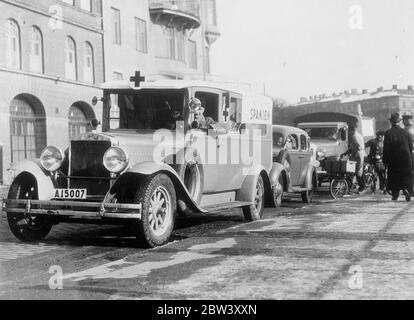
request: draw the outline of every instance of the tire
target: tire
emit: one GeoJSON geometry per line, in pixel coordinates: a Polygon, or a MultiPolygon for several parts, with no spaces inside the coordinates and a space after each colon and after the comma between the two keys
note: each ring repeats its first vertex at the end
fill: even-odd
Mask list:
{"type": "MultiPolygon", "coordinates": [[[[45,217],[35,216],[27,217],[23,214],[19,213],[8,213],[7,216],[8,224],[13,235],[18,239],[24,242],[37,242],[43,240],[51,231],[53,224],[47,221],[45,217]]],[[[35,180],[27,181],[16,182],[12,184],[9,194],[8,199],[34,200],[38,200],[38,194],[36,188],[35,180]]]]}
{"type": "Polygon", "coordinates": [[[348,194],[349,189],[348,182],[347,183],[346,179],[332,179],[330,183],[330,193],[333,199],[338,199],[342,198],[347,194],[348,194]]]}
{"type": "Polygon", "coordinates": [[[261,220],[262,217],[264,212],[265,198],[265,187],[263,179],[261,176],[259,176],[256,187],[256,190],[254,198],[252,201],[254,204],[244,208],[243,209],[244,216],[246,221],[251,222],[261,220]]]}
{"type": "Polygon", "coordinates": [[[315,172],[313,175],[312,173],[312,180],[311,189],[301,193],[303,203],[308,204],[312,203],[313,199],[314,191],[316,184],[317,186],[317,180],[315,172]]]}
{"type": "Polygon", "coordinates": [[[142,215],[141,219],[138,223],[138,230],[137,239],[146,247],[152,248],[164,245],[169,242],[171,236],[175,225],[175,217],[177,205],[176,194],[174,186],[170,178],[164,174],[159,174],[147,178],[143,181],[135,197],[135,203],[142,203],[142,215]],[[157,209],[156,216],[153,215],[153,210],[157,209]]]}
{"type": "Polygon", "coordinates": [[[276,208],[280,208],[282,206],[283,198],[283,193],[285,188],[284,183],[283,175],[281,174],[279,177],[278,181],[280,186],[281,186],[281,190],[276,190],[276,187],[273,187],[272,193],[273,197],[274,204],[276,208]]]}

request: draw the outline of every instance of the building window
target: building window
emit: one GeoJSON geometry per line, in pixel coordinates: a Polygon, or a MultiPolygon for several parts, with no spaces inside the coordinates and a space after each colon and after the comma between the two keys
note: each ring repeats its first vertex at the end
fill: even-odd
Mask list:
{"type": "Polygon", "coordinates": [[[84,59],[84,81],[88,83],[94,83],[94,58],[93,49],[90,43],[86,42],[84,50],[85,50],[84,59]]]}
{"type": "Polygon", "coordinates": [[[205,65],[205,72],[209,74],[211,73],[210,66],[210,52],[209,47],[205,47],[205,63],[204,61],[205,65]]]}
{"type": "Polygon", "coordinates": [[[113,43],[116,44],[121,45],[121,25],[120,12],[119,10],[115,8],[111,8],[112,15],[112,19],[113,37],[113,43]]]}
{"type": "Polygon", "coordinates": [[[86,11],[91,12],[92,10],[91,0],[81,0],[80,3],[80,8],[86,11]]]}
{"type": "Polygon", "coordinates": [[[77,80],[77,63],[76,50],[76,46],[75,41],[71,38],[69,36],[66,40],[66,53],[65,66],[65,70],[66,78],[73,80],[77,80]]]}
{"type": "Polygon", "coordinates": [[[183,31],[179,31],[174,29],[174,35],[175,53],[175,59],[182,61],[184,61],[184,35],[183,31]]]}
{"type": "Polygon", "coordinates": [[[113,75],[113,80],[115,80],[122,81],[123,79],[123,74],[119,72],[114,72],[113,75]]]}
{"type": "Polygon", "coordinates": [[[195,41],[189,40],[188,43],[188,55],[189,55],[188,59],[189,63],[189,67],[193,69],[197,69],[197,46],[195,41]]]}
{"type": "Polygon", "coordinates": [[[147,53],[147,28],[146,21],[143,20],[138,18],[135,18],[136,38],[136,50],[140,52],[147,53]]]}
{"type": "Polygon", "coordinates": [[[179,31],[171,27],[167,27],[162,29],[162,45],[157,47],[158,52],[157,55],[161,57],[183,61],[185,60],[184,35],[184,31],[179,31]]]}
{"type": "Polygon", "coordinates": [[[20,69],[21,67],[21,58],[20,33],[20,29],[17,23],[13,20],[8,20],[7,25],[7,66],[11,68],[20,69]]]}
{"type": "Polygon", "coordinates": [[[29,67],[31,72],[42,73],[43,73],[43,41],[41,31],[36,27],[31,27],[29,36],[30,42],[30,63],[29,67]]]}
{"type": "Polygon", "coordinates": [[[216,26],[217,25],[217,21],[216,4],[216,0],[208,0],[206,1],[207,11],[207,21],[208,25],[216,26]]]}
{"type": "Polygon", "coordinates": [[[89,122],[85,114],[81,108],[78,106],[74,105],[70,107],[69,116],[69,139],[71,140],[76,137],[85,133],[88,131],[88,126],[89,122]]]}
{"type": "Polygon", "coordinates": [[[35,130],[36,120],[35,113],[29,103],[19,97],[13,100],[10,108],[11,120],[10,118],[11,138],[11,142],[12,162],[14,163],[26,159],[35,158],[37,157],[36,138],[35,130]]]}

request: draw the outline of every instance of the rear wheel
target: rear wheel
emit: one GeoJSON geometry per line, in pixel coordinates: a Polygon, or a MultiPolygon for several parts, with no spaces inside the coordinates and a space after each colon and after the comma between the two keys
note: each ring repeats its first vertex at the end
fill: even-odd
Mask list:
{"type": "Polygon", "coordinates": [[[252,200],[253,204],[247,207],[243,208],[243,211],[245,219],[249,222],[260,220],[262,218],[264,210],[265,196],[265,187],[263,179],[260,175],[259,177],[256,186],[255,190],[254,197],[252,200]]]}
{"type": "Polygon", "coordinates": [[[146,247],[154,247],[161,246],[168,243],[174,229],[176,208],[177,202],[175,188],[170,178],[164,174],[159,174],[147,178],[142,184],[136,195],[136,203],[142,203],[142,215],[141,220],[138,224],[138,238],[146,247]]]}
{"type": "Polygon", "coordinates": [[[376,193],[376,178],[373,174],[369,173],[365,173],[367,174],[364,174],[364,179],[365,187],[370,190],[371,190],[372,193],[376,193]]]}
{"type": "Polygon", "coordinates": [[[280,174],[278,181],[278,185],[274,187],[272,191],[274,200],[275,207],[278,208],[282,206],[284,189],[284,180],[282,174],[280,174]]]}
{"type": "MultiPolygon", "coordinates": [[[[52,228],[52,223],[48,222],[46,218],[39,216],[26,216],[22,213],[8,213],[7,216],[9,226],[12,233],[20,240],[26,242],[34,242],[42,240],[49,234],[52,228]]],[[[34,179],[28,179],[24,182],[22,178],[21,181],[17,181],[11,186],[8,199],[18,200],[16,199],[25,200],[38,200],[38,193],[34,179]]]]}
{"type": "Polygon", "coordinates": [[[348,192],[348,184],[346,180],[347,179],[332,179],[330,183],[330,192],[333,199],[339,199],[344,197],[348,192]]]}

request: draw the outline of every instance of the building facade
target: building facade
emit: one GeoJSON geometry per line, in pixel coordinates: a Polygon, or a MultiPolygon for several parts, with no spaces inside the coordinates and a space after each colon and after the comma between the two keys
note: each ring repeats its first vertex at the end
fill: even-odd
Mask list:
{"type": "Polygon", "coordinates": [[[302,98],[298,104],[289,107],[276,109],[274,115],[274,123],[278,124],[295,125],[295,119],[300,116],[311,113],[328,112],[335,112],[349,114],[362,114],[368,117],[372,117],[376,119],[376,130],[386,130],[390,128],[389,119],[391,113],[398,112],[402,115],[406,114],[410,114],[414,115],[414,94],[413,85],[403,89],[395,85],[390,89],[379,88],[374,92],[368,92],[368,90],[363,90],[361,94],[357,90],[348,91],[328,97],[324,95],[307,98],[302,98]]]}
{"type": "Polygon", "coordinates": [[[103,5],[103,10],[105,37],[105,62],[107,80],[127,80],[138,69],[146,77],[147,81],[162,79],[208,79],[210,72],[210,47],[219,36],[217,27],[216,8],[215,0],[104,0],[103,5]]]}
{"type": "Polygon", "coordinates": [[[92,97],[101,94],[99,86],[104,80],[102,13],[101,0],[43,0],[39,1],[19,0],[1,0],[0,5],[0,86],[2,93],[0,100],[0,183],[8,183],[10,179],[7,170],[11,164],[25,159],[38,157],[45,146],[54,145],[63,148],[67,147],[69,138],[87,130],[89,121],[99,115],[101,111],[92,108],[90,102],[92,97]]]}
{"type": "Polygon", "coordinates": [[[150,81],[166,78],[181,79],[210,79],[210,47],[220,35],[218,31],[215,0],[37,0],[0,0],[0,87],[3,93],[0,99],[0,184],[11,182],[7,169],[15,163],[25,159],[38,157],[45,146],[50,145],[67,148],[70,138],[91,129],[89,123],[94,118],[101,119],[102,111],[100,105],[92,108],[91,101],[94,96],[102,97],[101,84],[106,81],[117,80],[128,80],[138,69],[150,81]]]}

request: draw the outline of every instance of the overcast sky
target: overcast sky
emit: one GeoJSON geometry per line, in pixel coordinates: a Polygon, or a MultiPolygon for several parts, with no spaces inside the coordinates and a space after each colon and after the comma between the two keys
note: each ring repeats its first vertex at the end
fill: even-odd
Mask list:
{"type": "Polygon", "coordinates": [[[414,84],[414,0],[408,0],[239,0],[216,0],[217,4],[219,28],[222,35],[212,48],[212,72],[224,78],[237,79],[243,82],[250,82],[261,88],[266,85],[267,93],[296,103],[300,97],[326,93],[330,94],[355,88],[359,90],[365,89],[374,90],[381,86],[387,88],[395,84],[405,87],[409,84],[414,84]]]}

